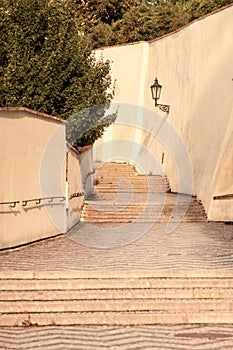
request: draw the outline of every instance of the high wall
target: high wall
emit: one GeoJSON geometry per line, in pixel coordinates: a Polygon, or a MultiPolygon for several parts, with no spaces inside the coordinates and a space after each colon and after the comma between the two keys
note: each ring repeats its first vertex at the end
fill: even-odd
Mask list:
{"type": "Polygon", "coordinates": [[[179,30],[158,40],[105,48],[96,51],[97,57],[101,54],[112,62],[112,76],[116,81],[115,102],[119,109],[119,115],[115,125],[108,130],[102,139],[95,146],[94,153],[97,160],[106,160],[117,158],[117,149],[121,143],[121,148],[125,148],[128,159],[139,166],[145,173],[157,173],[161,170],[168,176],[172,191],[189,193],[196,196],[203,204],[210,220],[233,221],[233,95],[233,47],[232,43],[233,27],[233,6],[231,5],[194,22],[179,30]],[[168,114],[154,107],[154,102],[151,97],[150,86],[153,82],[156,76],[162,86],[162,91],[159,103],[170,104],[170,110],[168,114]],[[131,144],[131,151],[127,150],[131,144]]]}
{"type": "Polygon", "coordinates": [[[78,195],[83,192],[90,193],[93,189],[93,182],[86,183],[87,175],[93,171],[92,153],[84,148],[78,153],[66,144],[65,125],[60,119],[23,108],[0,108],[0,158],[1,170],[0,193],[0,249],[16,246],[66,232],[79,221],[81,208],[85,197],[78,195]],[[85,178],[85,188],[82,186],[85,178]]]}
{"type": "Polygon", "coordinates": [[[13,203],[9,205],[5,204],[0,204],[0,248],[18,245],[57,234],[66,231],[65,200],[65,166],[61,166],[64,159],[66,150],[65,145],[65,124],[57,119],[40,114],[24,109],[9,109],[11,110],[0,109],[0,154],[1,174],[0,195],[1,203],[6,202],[19,202],[13,207],[13,203]],[[39,204],[36,199],[44,198],[39,204]]]}
{"type": "Polygon", "coordinates": [[[93,163],[92,146],[88,146],[80,148],[79,152],[69,145],[67,145],[67,174],[66,180],[67,182],[67,196],[68,200],[67,213],[67,231],[80,221],[81,213],[84,201],[84,198],[89,196],[93,192],[94,188],[93,179],[94,168],[93,163]]]}

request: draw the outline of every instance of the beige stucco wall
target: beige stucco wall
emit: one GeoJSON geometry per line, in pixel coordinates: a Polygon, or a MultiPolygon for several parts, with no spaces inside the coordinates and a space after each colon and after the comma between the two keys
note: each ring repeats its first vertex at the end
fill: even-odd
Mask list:
{"type": "Polygon", "coordinates": [[[123,139],[126,143],[127,154],[132,162],[140,163],[147,173],[157,173],[160,168],[168,177],[172,190],[192,194],[202,201],[209,219],[214,220],[233,221],[233,200],[212,200],[215,195],[233,194],[233,147],[232,143],[233,135],[233,47],[232,43],[233,27],[233,6],[229,6],[224,9],[203,18],[170,35],[155,41],[106,48],[96,51],[97,56],[101,55],[112,62],[112,75],[116,82],[116,87],[114,103],[119,104],[119,115],[115,125],[109,129],[101,140],[96,143],[94,155],[97,160],[105,161],[115,157],[120,143],[115,140],[121,140],[121,147],[124,148],[123,139]],[[151,97],[150,86],[157,76],[162,87],[162,91],[159,103],[171,105],[169,115],[154,107],[154,102],[151,97]],[[188,169],[186,155],[176,135],[184,142],[185,148],[191,160],[192,177],[188,169]],[[131,143],[131,154],[128,150],[129,139],[131,143]],[[175,131],[169,132],[168,126],[172,127],[175,131]],[[139,151],[138,143],[143,146],[139,151]],[[132,124],[130,125],[130,113],[132,118],[132,124]],[[154,162],[158,163],[155,168],[154,162]]]}
{"type": "Polygon", "coordinates": [[[67,188],[68,192],[67,197],[68,197],[67,216],[67,230],[71,229],[75,225],[79,222],[84,201],[84,198],[88,196],[93,193],[94,188],[93,181],[93,173],[94,167],[93,163],[92,146],[86,147],[81,148],[78,152],[67,144],[67,180],[68,184],[67,188]]]}
{"type": "Polygon", "coordinates": [[[0,162],[1,166],[0,203],[17,202],[15,206],[11,204],[0,204],[0,249],[9,248],[66,232],[72,227],[79,222],[85,195],[80,196],[76,194],[84,192],[86,197],[93,192],[93,163],[92,146],[82,147],[78,152],[66,143],[65,126],[66,124],[57,118],[23,108],[0,108],[0,162]],[[42,198],[41,202],[37,200],[42,198]]]}
{"type": "Polygon", "coordinates": [[[67,214],[67,230],[71,229],[73,226],[79,222],[84,198],[81,194],[83,192],[83,188],[81,178],[79,158],[79,154],[68,145],[67,146],[67,191],[68,191],[67,195],[68,199],[67,214]]]}
{"type": "Polygon", "coordinates": [[[93,159],[93,147],[94,146],[90,145],[89,146],[85,146],[80,149],[79,161],[80,165],[80,170],[82,182],[83,190],[85,194],[85,198],[87,198],[91,195],[93,194],[94,188],[94,172],[95,174],[93,159]]]}
{"type": "Polygon", "coordinates": [[[54,118],[41,116],[26,110],[4,111],[0,111],[0,157],[1,171],[0,194],[0,202],[19,201],[14,209],[9,205],[0,205],[0,248],[15,246],[58,234],[66,231],[65,201],[60,199],[54,199],[51,204],[47,199],[38,204],[34,202],[27,202],[27,206],[22,206],[23,201],[44,197],[65,196],[65,166],[64,162],[66,149],[65,146],[65,125],[54,118]]]}

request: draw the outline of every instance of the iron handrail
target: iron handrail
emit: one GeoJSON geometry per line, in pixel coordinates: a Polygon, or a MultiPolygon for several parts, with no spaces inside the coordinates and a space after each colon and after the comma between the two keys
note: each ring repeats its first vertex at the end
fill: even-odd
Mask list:
{"type": "Polygon", "coordinates": [[[215,196],[214,195],[213,200],[226,200],[233,199],[233,194],[226,194],[224,195],[215,196]]]}
{"type": "Polygon", "coordinates": [[[20,203],[20,201],[11,201],[9,202],[0,202],[0,205],[10,205],[10,207],[14,208],[15,207],[17,206],[15,205],[20,203]]]}
{"type": "MultiPolygon", "coordinates": [[[[61,199],[59,200],[63,201],[67,198],[63,196],[51,196],[49,197],[45,197],[32,199],[22,200],[22,204],[21,205],[24,207],[26,207],[29,202],[35,202],[37,205],[41,203],[41,201],[46,200],[48,200],[50,204],[51,203],[52,203],[54,199],[61,199]]],[[[10,201],[8,202],[0,202],[0,205],[10,205],[10,207],[15,208],[16,206],[16,204],[20,204],[20,202],[21,201],[10,201]]]]}
{"type": "Polygon", "coordinates": [[[54,199],[61,199],[61,201],[65,201],[63,200],[67,199],[63,196],[53,196],[49,197],[37,198],[33,199],[25,200],[22,201],[22,205],[23,207],[28,206],[26,205],[30,202],[36,202],[34,203],[38,205],[44,200],[48,200],[50,204],[51,203],[52,203],[54,199]]]}

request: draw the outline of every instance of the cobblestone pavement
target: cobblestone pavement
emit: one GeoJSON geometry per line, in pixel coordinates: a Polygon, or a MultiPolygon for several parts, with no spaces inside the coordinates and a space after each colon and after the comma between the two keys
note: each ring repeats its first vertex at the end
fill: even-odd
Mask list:
{"type": "Polygon", "coordinates": [[[36,349],[47,350],[52,350],[56,349],[66,350],[70,349],[77,350],[100,350],[104,349],[121,350],[157,350],[179,350],[231,350],[233,347],[233,326],[227,326],[223,325],[217,326],[202,325],[176,326],[164,326],[131,327],[109,327],[105,326],[93,327],[39,327],[17,328],[0,328],[0,349],[3,350],[32,350],[36,349]]]}
{"type": "MultiPolygon", "coordinates": [[[[95,226],[86,226],[83,222],[79,225],[68,235],[63,235],[28,245],[14,250],[0,251],[0,270],[81,270],[148,269],[233,269],[233,225],[221,223],[205,222],[203,223],[183,223],[178,226],[173,233],[169,234],[165,232],[166,224],[156,224],[147,232],[134,242],[111,249],[94,248],[77,242],[86,241],[87,236],[95,236],[96,241],[98,241],[99,228],[95,226]]],[[[123,225],[124,235],[132,235],[131,225],[129,231],[123,225]]],[[[140,232],[144,232],[144,224],[137,224],[136,229],[140,232]]],[[[111,228],[108,228],[109,236],[110,241],[112,236],[111,228]]]]}

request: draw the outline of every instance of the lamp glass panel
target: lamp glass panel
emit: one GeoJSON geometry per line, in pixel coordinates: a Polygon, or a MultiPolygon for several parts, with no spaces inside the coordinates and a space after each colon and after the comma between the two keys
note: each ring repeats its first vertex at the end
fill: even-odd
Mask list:
{"type": "Polygon", "coordinates": [[[156,87],[156,98],[159,99],[161,94],[161,89],[162,87],[159,83],[156,87]]]}
{"type": "Polygon", "coordinates": [[[154,83],[152,86],[151,84],[151,88],[152,98],[155,99],[156,99],[156,86],[154,83]]]}

